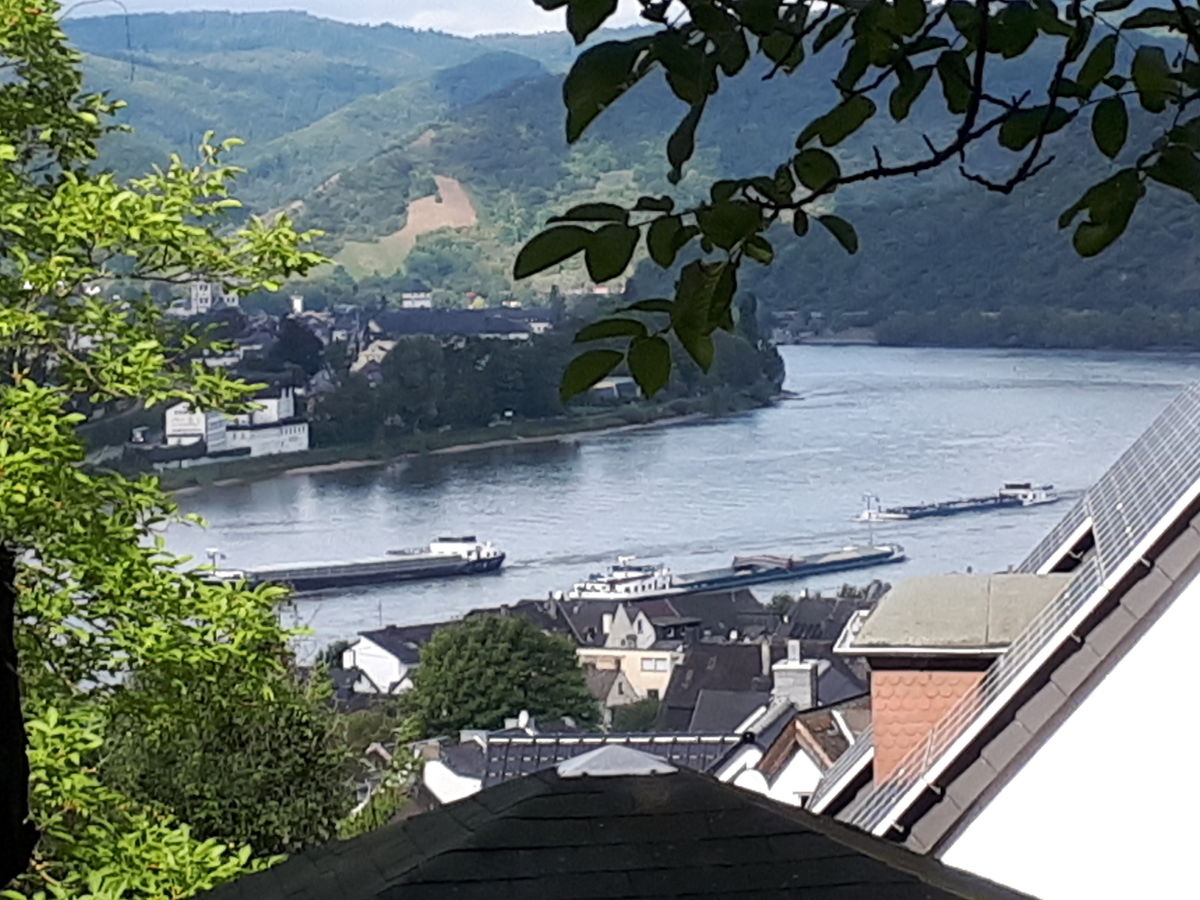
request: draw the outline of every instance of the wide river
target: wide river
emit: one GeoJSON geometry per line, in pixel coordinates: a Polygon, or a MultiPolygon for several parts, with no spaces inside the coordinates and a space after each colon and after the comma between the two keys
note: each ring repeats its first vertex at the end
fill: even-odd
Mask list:
{"type": "MultiPolygon", "coordinates": [[[[855,521],[865,492],[876,492],[886,505],[991,493],[1006,479],[1051,482],[1069,497],[1086,487],[1142,430],[1183,385],[1200,377],[1200,356],[828,347],[784,347],[788,388],[799,396],[772,408],[702,423],[420,458],[385,467],[316,474],[289,474],[258,482],[207,489],[179,497],[184,510],[204,516],[209,528],[172,527],[170,547],[202,558],[207,547],[220,547],[228,567],[299,561],[348,560],[424,544],[438,534],[475,533],[509,554],[502,574],[369,588],[299,599],[284,619],[313,628],[301,652],[385,623],[407,624],[452,618],[470,610],[563,590],[624,554],[669,563],[676,572],[727,565],[733,555],[756,552],[803,553],[869,541],[868,527],[855,521]]],[[[874,526],[874,540],[902,543],[910,558],[906,563],[756,589],[764,600],[777,590],[922,573],[1001,570],[1017,562],[1066,510],[1066,501],[1055,505],[874,526]]]]}

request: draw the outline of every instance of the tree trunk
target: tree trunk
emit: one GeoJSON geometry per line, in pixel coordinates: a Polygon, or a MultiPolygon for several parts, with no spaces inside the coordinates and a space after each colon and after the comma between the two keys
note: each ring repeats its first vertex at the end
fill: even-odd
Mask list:
{"type": "Polygon", "coordinates": [[[38,834],[28,819],[28,789],[29,769],[25,749],[25,732],[20,700],[17,655],[14,637],[16,597],[16,557],[9,547],[0,546],[0,889],[26,869],[38,834]]]}

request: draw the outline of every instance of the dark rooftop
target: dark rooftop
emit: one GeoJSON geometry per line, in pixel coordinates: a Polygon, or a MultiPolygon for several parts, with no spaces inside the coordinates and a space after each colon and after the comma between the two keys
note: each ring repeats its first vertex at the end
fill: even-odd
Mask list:
{"type": "Polygon", "coordinates": [[[765,691],[738,691],[706,690],[702,689],[698,694],[688,731],[693,732],[722,731],[732,733],[751,713],[767,704],[770,698],[770,693],[765,691]]]}
{"type": "Polygon", "coordinates": [[[540,771],[604,746],[628,746],[654,755],[675,764],[699,771],[708,771],[723,761],[730,751],[743,742],[741,736],[729,733],[689,734],[629,733],[550,733],[511,735],[500,733],[491,733],[479,739],[468,741],[443,751],[442,762],[459,774],[482,778],[484,788],[540,771]]]}
{"type": "Polygon", "coordinates": [[[478,898],[624,898],[743,897],[758,900],[802,897],[814,900],[948,900],[954,898],[1013,900],[1026,896],[813,814],[619,748],[609,748],[562,767],[504,784],[426,814],[391,824],[349,841],[329,843],[209,893],[212,900],[340,900],[478,898]]]}
{"type": "Polygon", "coordinates": [[[378,630],[360,632],[360,636],[367,638],[408,665],[419,663],[421,646],[429,641],[435,631],[446,623],[434,623],[421,625],[403,626],[390,625],[378,630]]]}
{"type": "MultiPolygon", "coordinates": [[[[763,673],[763,649],[761,644],[701,644],[691,646],[684,660],[675,667],[664,695],[659,718],[659,730],[681,732],[689,728],[701,690],[711,690],[741,692],[770,690],[771,677],[763,673]]],[[[775,656],[781,655],[783,650],[775,650],[775,656]]]]}

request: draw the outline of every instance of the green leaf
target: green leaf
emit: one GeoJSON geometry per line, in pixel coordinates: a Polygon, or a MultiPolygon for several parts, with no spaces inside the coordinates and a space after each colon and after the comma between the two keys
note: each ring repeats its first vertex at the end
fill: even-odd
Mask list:
{"type": "Polygon", "coordinates": [[[660,336],[652,336],[647,338],[636,339],[629,348],[628,361],[630,372],[646,397],[652,397],[668,384],[671,367],[669,344],[660,336]]]}
{"type": "Polygon", "coordinates": [[[1141,46],[1136,50],[1132,66],[1132,78],[1139,95],[1140,104],[1149,112],[1159,113],[1164,111],[1168,100],[1174,92],[1175,87],[1164,50],[1156,46],[1141,46]]]}
{"type": "Polygon", "coordinates": [[[819,52],[825,46],[837,37],[849,22],[852,17],[851,12],[845,11],[836,15],[823,26],[813,44],[813,53],[819,52]]]}
{"type": "Polygon", "coordinates": [[[1101,101],[1097,106],[1091,124],[1093,138],[1098,149],[1110,159],[1115,159],[1125,143],[1128,133],[1128,115],[1123,98],[1110,97],[1101,101]]]}
{"type": "Polygon", "coordinates": [[[715,89],[713,68],[706,58],[703,47],[691,44],[681,32],[673,30],[659,32],[653,38],[653,53],[666,70],[668,83],[675,95],[689,105],[697,102],[715,89]]]}
{"type": "Polygon", "coordinates": [[[715,356],[715,347],[711,334],[701,333],[685,335],[677,334],[681,344],[689,355],[704,372],[709,372],[715,356]]]}
{"type": "Polygon", "coordinates": [[[1058,8],[1052,0],[1034,0],[1035,19],[1040,30],[1047,35],[1061,37],[1070,37],[1074,32],[1073,27],[1059,18],[1058,13],[1058,8]]]}
{"type": "Polygon", "coordinates": [[[1145,191],[1135,169],[1129,168],[1119,172],[1089,189],[1079,201],[1059,217],[1059,227],[1067,227],[1081,211],[1088,210],[1088,219],[1079,224],[1073,237],[1073,244],[1077,252],[1084,257],[1094,256],[1104,250],[1124,232],[1135,208],[1145,191]]]}
{"type": "Polygon", "coordinates": [[[1146,175],[1164,185],[1174,187],[1187,193],[1200,203],[1200,162],[1189,148],[1175,143],[1166,147],[1159,155],[1158,159],[1146,169],[1146,175]]]}
{"type": "Polygon", "coordinates": [[[955,28],[967,41],[970,46],[976,45],[981,19],[980,12],[974,4],[963,0],[951,0],[946,6],[947,13],[955,28]]]}
{"type": "Polygon", "coordinates": [[[670,213],[674,207],[674,202],[669,196],[658,197],[644,196],[639,198],[634,207],[634,211],[659,212],[670,213]]]}
{"type": "Polygon", "coordinates": [[[835,215],[821,215],[816,220],[829,231],[848,253],[853,254],[859,250],[859,243],[857,233],[851,224],[845,220],[835,215]]]}
{"type": "Polygon", "coordinates": [[[574,143],[599,113],[629,89],[641,76],[634,72],[635,62],[648,45],[648,37],[633,40],[604,42],[583,52],[574,63],[563,84],[563,97],[567,112],[566,135],[568,143],[574,143]]]}
{"type": "Polygon", "coordinates": [[[795,210],[793,216],[792,225],[794,234],[799,237],[803,237],[808,233],[809,227],[809,218],[807,214],[801,210],[795,210]]]}
{"type": "Polygon", "coordinates": [[[1016,151],[1023,150],[1042,132],[1049,134],[1058,131],[1071,120],[1070,113],[1056,106],[1051,112],[1048,104],[1015,112],[1002,124],[999,133],[999,143],[1008,149],[1016,151]]]}
{"type": "Polygon", "coordinates": [[[601,283],[617,276],[624,272],[630,261],[641,233],[638,228],[622,224],[612,223],[603,226],[593,233],[585,251],[585,261],[590,278],[597,283],[601,283]]]}
{"type": "Polygon", "coordinates": [[[718,247],[728,250],[761,228],[762,210],[757,204],[739,200],[728,200],[697,210],[696,218],[702,234],[718,247]]]}
{"type": "Polygon", "coordinates": [[[1073,62],[1078,59],[1087,46],[1094,26],[1095,19],[1090,16],[1083,16],[1076,23],[1067,42],[1064,55],[1068,62],[1073,62]]]}
{"type": "Polygon", "coordinates": [[[559,391],[560,397],[564,402],[577,395],[586,391],[611,372],[625,358],[621,352],[613,350],[589,350],[574,358],[568,365],[561,379],[559,391]]]}
{"type": "Polygon", "coordinates": [[[1033,7],[1026,2],[1016,2],[1005,6],[993,20],[989,31],[988,51],[1000,53],[1004,59],[1013,59],[1026,52],[1036,38],[1038,30],[1038,19],[1033,7]]]}
{"type": "Polygon", "coordinates": [[[682,179],[682,167],[691,158],[695,148],[695,133],[706,103],[702,100],[692,106],[668,139],[667,146],[667,155],[671,168],[667,178],[672,184],[676,184],[682,179]]]}
{"type": "Polygon", "coordinates": [[[722,71],[728,77],[733,77],[744,67],[750,56],[749,48],[745,36],[739,28],[725,33],[716,38],[716,56],[722,71]]]}
{"type": "Polygon", "coordinates": [[[956,114],[964,114],[968,109],[971,93],[971,76],[963,52],[956,50],[948,50],[939,55],[936,65],[938,74],[942,84],[943,92],[948,110],[956,114]]]}
{"type": "Polygon", "coordinates": [[[616,12],[618,0],[569,0],[566,21],[568,30],[577,44],[582,44],[590,34],[602,26],[605,21],[616,12]]]}
{"type": "Polygon", "coordinates": [[[746,255],[764,265],[768,265],[774,260],[774,253],[772,245],[761,235],[755,234],[747,238],[743,245],[746,255]]]}
{"type": "Polygon", "coordinates": [[[579,343],[618,337],[644,337],[647,333],[646,327],[642,322],[632,319],[619,317],[602,320],[589,324],[580,330],[574,337],[574,342],[579,343]]]}
{"type": "Polygon", "coordinates": [[[797,148],[803,148],[812,137],[817,137],[825,147],[835,146],[863,125],[876,111],[875,103],[863,95],[856,95],[849,98],[828,113],[809,124],[797,139],[797,148]]]}
{"type": "Polygon", "coordinates": [[[688,348],[697,336],[710,334],[715,327],[732,327],[731,305],[736,286],[735,267],[725,262],[717,263],[694,261],[683,267],[676,285],[676,299],[672,313],[672,327],[682,343],[688,348]]]}
{"type": "Polygon", "coordinates": [[[657,219],[651,223],[647,232],[647,249],[653,261],[662,268],[668,268],[672,265],[681,246],[680,235],[684,230],[680,216],[669,216],[657,219]]]}
{"type": "Polygon", "coordinates": [[[1098,13],[1120,11],[1132,5],[1133,0],[1101,0],[1101,2],[1096,3],[1093,10],[1098,13]]]}
{"type": "Polygon", "coordinates": [[[842,92],[847,92],[856,87],[871,63],[871,46],[868,39],[860,37],[854,43],[846,54],[843,65],[835,79],[835,84],[842,92]]]}
{"type": "Polygon", "coordinates": [[[636,311],[660,313],[670,313],[674,310],[674,305],[672,301],[664,299],[648,299],[635,302],[623,308],[625,311],[636,311]]]}
{"type": "Polygon", "coordinates": [[[907,117],[913,104],[922,94],[930,79],[934,69],[934,65],[928,65],[910,71],[900,78],[900,82],[890,95],[889,102],[889,111],[895,121],[901,121],[907,117]]]}
{"type": "Polygon", "coordinates": [[[840,168],[835,158],[826,151],[818,149],[806,149],[797,154],[793,162],[793,166],[797,177],[803,185],[813,191],[821,191],[840,176],[840,168]]]}
{"type": "Polygon", "coordinates": [[[781,30],[776,30],[760,38],[759,45],[761,52],[770,60],[789,72],[793,71],[804,60],[804,52],[803,43],[797,36],[781,30]]]}
{"type": "Polygon", "coordinates": [[[1170,131],[1168,137],[1171,142],[1181,144],[1193,150],[1200,151],[1200,115],[1180,124],[1170,131]]]}
{"type": "Polygon", "coordinates": [[[1147,8],[1123,20],[1119,27],[1124,30],[1131,30],[1157,28],[1172,28],[1179,29],[1180,18],[1177,12],[1162,8],[1147,8]]]}
{"type": "Polygon", "coordinates": [[[629,211],[620,206],[609,203],[587,203],[573,207],[562,215],[551,218],[549,222],[579,221],[586,222],[603,222],[607,221],[627,223],[629,218],[629,211]]]}
{"type": "Polygon", "coordinates": [[[740,12],[742,23],[751,33],[761,36],[768,34],[773,30],[778,22],[778,0],[744,0],[740,12]]]}
{"type": "Polygon", "coordinates": [[[1117,42],[1116,34],[1110,34],[1101,39],[1094,47],[1079,72],[1076,80],[1084,90],[1090,93],[1112,69],[1115,62],[1117,42]]]}
{"type": "Polygon", "coordinates": [[[916,34],[925,22],[926,12],[924,0],[895,0],[895,24],[901,34],[908,36],[916,34]]]}
{"type": "Polygon", "coordinates": [[[579,226],[564,225],[551,228],[538,234],[521,248],[514,264],[513,277],[519,280],[549,268],[588,248],[593,236],[592,232],[579,226]]]}

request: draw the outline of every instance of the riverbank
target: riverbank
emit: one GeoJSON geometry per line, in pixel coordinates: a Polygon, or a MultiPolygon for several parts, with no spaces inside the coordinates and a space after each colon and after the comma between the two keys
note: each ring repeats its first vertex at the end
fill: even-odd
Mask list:
{"type": "MultiPolygon", "coordinates": [[[[696,408],[680,411],[680,401],[675,401],[671,408],[653,409],[641,406],[626,407],[606,413],[549,420],[518,422],[490,428],[409,435],[386,444],[348,445],[312,449],[298,453],[241,460],[190,468],[166,470],[158,474],[162,486],[182,497],[210,487],[221,487],[283,475],[300,475],[344,471],[399,464],[422,455],[447,455],[516,446],[595,438],[616,433],[678,426],[737,414],[772,405],[780,398],[759,404],[747,398],[736,398],[729,408],[718,412],[696,408]]],[[[697,402],[686,404],[692,407],[708,405],[707,398],[696,398],[697,402]]]]}

